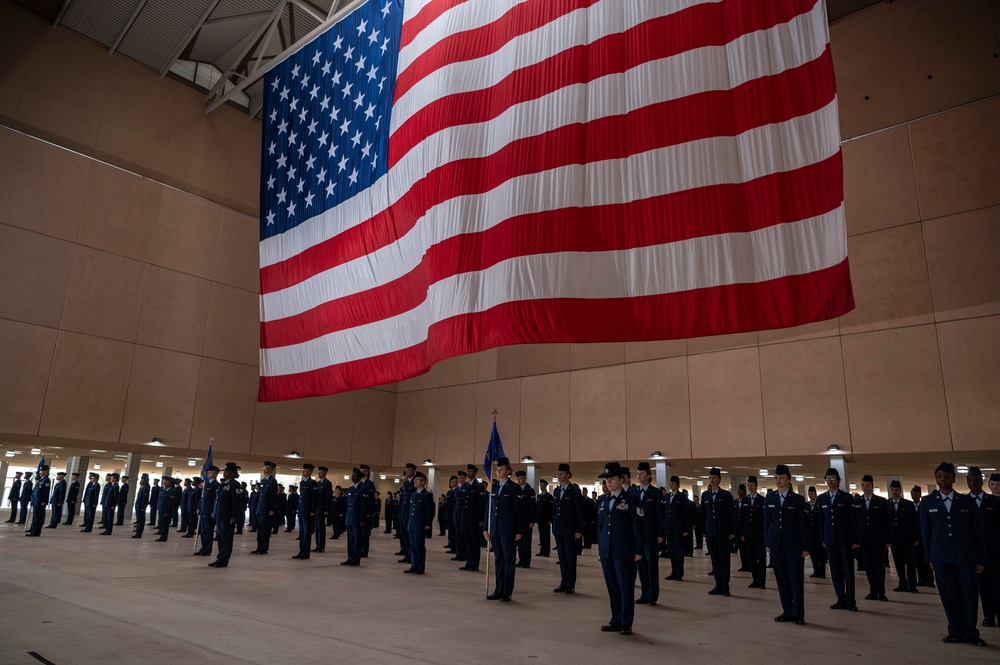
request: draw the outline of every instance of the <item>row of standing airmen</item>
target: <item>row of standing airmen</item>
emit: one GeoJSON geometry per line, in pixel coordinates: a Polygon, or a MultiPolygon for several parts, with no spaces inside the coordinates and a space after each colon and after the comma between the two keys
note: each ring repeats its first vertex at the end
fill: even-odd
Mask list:
{"type": "MultiPolygon", "coordinates": [[[[700,527],[707,542],[715,585],[709,594],[730,596],[730,556],[737,542],[752,578],[749,588],[766,589],[766,568],[773,567],[783,608],[778,622],[804,623],[802,560],[789,560],[789,554],[813,559],[813,577],[824,577],[827,561],[837,600],[830,609],[856,611],[854,568],[856,558],[862,562],[870,584],[866,600],[886,601],[884,562],[890,549],[900,581],[894,591],[917,593],[917,586],[935,586],[922,570],[933,565],[950,626],[945,641],[984,644],[977,629],[978,598],[983,608],[983,626],[997,626],[1000,595],[1000,474],[990,477],[991,494],[984,494],[982,471],[972,466],[967,477],[970,495],[947,494],[941,480],[954,482],[955,468],[945,462],[935,471],[939,489],[919,504],[902,498],[900,482],[892,481],[888,500],[874,494],[872,476],[864,476],[859,497],[840,490],[840,473],[833,467],[825,475],[828,491],[818,495],[811,487],[808,501],[788,489],[789,470],[781,464],[774,475],[786,477],[786,485],[761,497],[754,475],[747,479],[746,494],[737,499],[720,487],[721,472],[713,467],[698,506],[680,490],[678,476],[671,477],[668,489],[652,486],[649,463],[639,463],[636,484],[632,486],[629,469],[612,462],[601,476],[605,491],[594,504],[595,521],[567,463],[558,466],[558,485],[550,495],[543,479],[537,496],[520,470],[512,482],[509,460],[500,458],[491,494],[476,478],[479,469],[472,464],[451,478],[442,508],[447,511],[448,548],[465,571],[478,571],[482,547],[489,540],[496,560],[494,591],[486,598],[509,603],[514,589],[515,567],[530,567],[533,528],[538,524],[541,556],[547,556],[551,536],[555,538],[561,581],[554,593],[574,594],[576,583],[576,561],[582,542],[595,526],[601,559],[612,600],[612,629],[630,634],[635,604],[656,605],[659,594],[658,560],[663,549],[672,562],[667,580],[682,580],[691,532],[700,527]],[[612,518],[635,507],[635,527],[633,535],[611,532],[612,518]],[[610,554],[619,540],[635,551],[632,565],[610,554]],[[795,532],[772,548],[767,535],[774,530],[795,532]],[[641,596],[633,601],[628,575],[640,580],[641,596]],[[618,513],[601,514],[610,496],[616,497],[618,513]],[[931,544],[935,527],[948,544],[931,544]],[[950,509],[963,501],[976,509],[950,509]],[[621,490],[629,500],[618,500],[621,490]]],[[[211,556],[213,542],[218,541],[218,555],[211,567],[228,567],[235,529],[241,531],[248,507],[258,546],[251,554],[266,554],[282,513],[274,462],[264,462],[261,479],[250,492],[237,480],[240,467],[230,461],[223,470],[210,466],[205,483],[201,478],[186,479],[182,491],[176,478],[163,476],[162,487],[150,486],[148,473],[142,475],[135,499],[136,538],[142,538],[146,511],[151,505],[150,527],[159,520],[158,541],[166,541],[170,528],[177,525],[178,505],[185,538],[201,537],[194,555],[211,556]]],[[[352,485],[345,490],[327,479],[328,468],[304,464],[298,490],[299,552],[292,558],[309,560],[311,552],[325,552],[327,524],[348,534],[348,557],[341,565],[356,566],[365,558],[379,510],[368,464],[352,470],[352,485]]],[[[53,509],[48,529],[72,522],[81,488],[76,472],[68,484],[62,471],[53,485],[44,464],[34,478],[18,471],[8,497],[11,508],[9,523],[25,524],[30,506],[33,520],[25,535],[39,537],[50,503],[53,509]]],[[[408,463],[396,498],[391,501],[407,573],[423,574],[435,509],[434,495],[426,489],[426,476],[408,463]]],[[[84,533],[93,529],[97,505],[102,505],[102,536],[123,524],[129,478],[107,473],[103,491],[94,472],[83,489],[84,533]]]]}

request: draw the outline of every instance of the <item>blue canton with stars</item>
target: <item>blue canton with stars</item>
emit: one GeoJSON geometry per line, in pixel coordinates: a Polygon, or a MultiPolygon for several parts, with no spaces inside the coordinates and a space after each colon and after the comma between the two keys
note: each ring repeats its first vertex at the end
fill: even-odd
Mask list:
{"type": "Polygon", "coordinates": [[[265,77],[264,120],[263,125],[260,240],[278,235],[360,193],[386,173],[391,110],[403,12],[403,0],[370,0],[269,72],[265,77]]]}

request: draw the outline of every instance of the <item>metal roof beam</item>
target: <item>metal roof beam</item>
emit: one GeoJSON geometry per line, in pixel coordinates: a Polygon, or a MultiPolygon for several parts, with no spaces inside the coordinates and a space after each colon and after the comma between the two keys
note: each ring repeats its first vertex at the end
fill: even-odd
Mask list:
{"type": "Polygon", "coordinates": [[[219,105],[230,99],[234,95],[233,91],[224,94],[225,83],[235,76],[243,76],[246,81],[245,75],[238,70],[246,66],[245,59],[256,48],[266,32],[271,32],[280,21],[285,7],[289,4],[289,0],[280,0],[265,22],[258,28],[248,41],[247,45],[235,60],[235,64],[224,74],[208,93],[207,100],[211,101],[210,108],[214,110],[219,105]]]}
{"type": "Polygon", "coordinates": [[[109,55],[113,55],[125,36],[132,26],[140,13],[146,4],[148,0],[140,0],[129,19],[115,41],[109,49],[109,55]]]}
{"type": "Polygon", "coordinates": [[[53,23],[53,28],[58,27],[62,19],[66,13],[72,0],[64,0],[63,4],[58,14],[53,23]]]}
{"type": "Polygon", "coordinates": [[[320,23],[326,20],[326,17],[319,13],[308,3],[303,0],[291,0],[292,4],[298,7],[320,23]]]}
{"type": "Polygon", "coordinates": [[[177,47],[168,61],[166,65],[160,72],[160,79],[164,78],[171,68],[177,61],[182,53],[204,24],[220,2],[220,0],[213,0],[207,8],[198,21],[187,34],[177,47]]]}
{"type": "MultiPolygon", "coordinates": [[[[261,78],[269,71],[282,62],[295,52],[301,44],[306,43],[327,29],[341,18],[361,4],[365,0],[353,0],[304,36],[297,40],[265,66],[257,68],[253,73],[246,75],[230,90],[219,96],[214,96],[215,89],[221,89],[224,85],[223,81],[231,75],[239,75],[232,68],[207,97],[206,114],[210,113],[255,82],[261,78]]],[[[242,60],[245,55],[237,60],[242,60]]]]}

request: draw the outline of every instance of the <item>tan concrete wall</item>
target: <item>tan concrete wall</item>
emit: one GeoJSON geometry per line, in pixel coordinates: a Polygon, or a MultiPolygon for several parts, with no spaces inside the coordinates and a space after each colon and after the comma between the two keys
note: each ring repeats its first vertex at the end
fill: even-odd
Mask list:
{"type": "Polygon", "coordinates": [[[156,435],[169,447],[204,451],[211,435],[216,453],[282,456],[293,450],[328,462],[390,464],[395,406],[392,392],[370,391],[285,404],[257,404],[258,350],[258,220],[260,123],[229,106],[204,116],[204,94],[120,55],[108,56],[105,48],[64,28],[53,30],[43,19],[5,1],[0,3],[0,126],[0,183],[0,441],[74,444],[85,441],[100,449],[146,443],[156,435]]]}

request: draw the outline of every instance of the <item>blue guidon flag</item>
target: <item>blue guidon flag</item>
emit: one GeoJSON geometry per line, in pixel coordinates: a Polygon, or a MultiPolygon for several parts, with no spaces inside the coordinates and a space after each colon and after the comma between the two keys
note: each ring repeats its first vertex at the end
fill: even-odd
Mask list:
{"type": "Polygon", "coordinates": [[[442,359],[508,344],[672,339],[786,327],[837,317],[854,308],[847,255],[838,113],[825,3],[817,0],[367,0],[267,73],[264,84],[260,237],[260,400],[269,401],[328,394],[399,381],[422,373],[442,359]]]}

